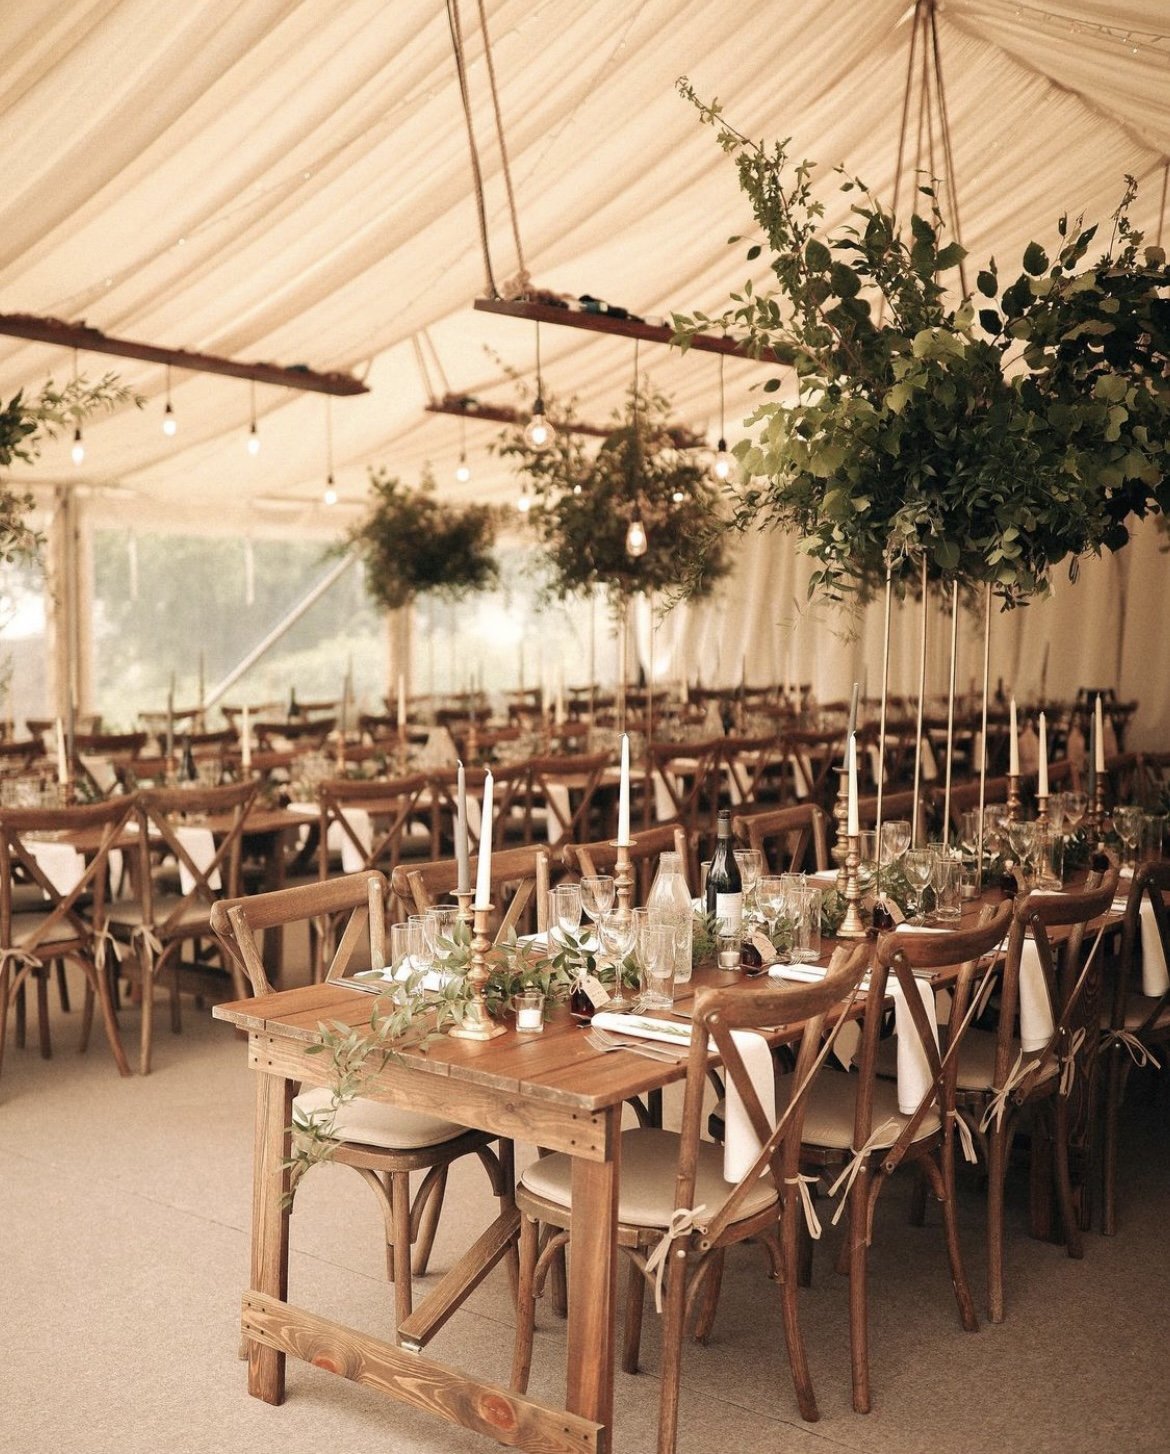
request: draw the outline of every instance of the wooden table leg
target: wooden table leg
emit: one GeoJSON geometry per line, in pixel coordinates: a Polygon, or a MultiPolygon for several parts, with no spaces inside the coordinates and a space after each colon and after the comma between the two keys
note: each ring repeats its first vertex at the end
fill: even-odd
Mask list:
{"type": "Polygon", "coordinates": [[[620,1166],[620,1106],[610,1110],[608,1132],[610,1159],[598,1163],[574,1157],[572,1171],[572,1212],[568,1338],[568,1368],[566,1402],[568,1410],[610,1427],[613,1416],[614,1356],[614,1323],[617,1276],[617,1215],[620,1166]]]}
{"type": "MultiPolygon", "coordinates": [[[[289,1126],[291,1122],[294,1085],[291,1080],[259,1070],[257,1092],[252,1220],[251,1289],[283,1301],[287,1300],[289,1211],[284,1201],[290,1178],[284,1164],[291,1152],[289,1126]]],[[[248,1346],[248,1393],[274,1405],[284,1402],[285,1353],[251,1340],[248,1346]]]]}

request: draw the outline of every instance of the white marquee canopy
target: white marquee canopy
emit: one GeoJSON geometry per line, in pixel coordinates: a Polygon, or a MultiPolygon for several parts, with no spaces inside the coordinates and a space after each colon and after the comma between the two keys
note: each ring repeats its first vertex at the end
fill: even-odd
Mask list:
{"type": "MultiPolygon", "coordinates": [[[[148,0],[15,0],[1,7],[0,310],[82,320],[112,334],[240,358],[355,372],[370,394],[337,399],[257,385],[260,455],[247,455],[250,386],[230,378],[174,373],[175,439],[160,432],[166,376],[161,366],[81,356],[90,376],[111,364],[148,404],[86,424],[87,460],[75,469],[64,440],[21,475],[41,487],[83,483],[90,518],[166,529],[335,531],[361,502],[370,463],[413,480],[428,460],[451,496],[514,499],[515,485],[487,452],[491,426],[466,425],[472,482],[455,485],[460,421],[429,414],[413,343],[425,330],[450,388],[498,404],[522,403],[506,370],[533,378],[533,326],[471,310],[484,285],[464,122],[443,0],[207,0],[177,7],[148,0]],[[341,505],[323,506],[327,411],[341,505]]],[[[527,268],[537,286],[604,298],[645,316],[721,307],[750,268],[725,239],[752,226],[731,165],[673,85],[683,72],[750,135],[793,138],[793,149],[828,166],[841,162],[887,199],[892,196],[913,4],[900,0],[486,0],[487,17],[527,268]]],[[[1032,237],[1048,242],[1061,211],[1107,220],[1130,172],[1140,181],[1135,223],[1157,236],[1170,140],[1170,14],[1164,0],[938,0],[938,24],[965,246],[979,264],[992,254],[1009,267],[1032,237]]],[[[543,330],[546,384],[578,399],[583,418],[606,420],[631,379],[630,341],[563,329],[543,330]]],[[[517,271],[476,4],[462,0],[469,87],[482,158],[496,278],[517,271]]],[[[716,439],[718,360],[643,346],[641,365],[675,400],[680,421],[716,439]]],[[[64,349],[0,337],[0,396],[70,374],[74,360],[64,349]]],[[[727,363],[728,435],[734,440],[765,373],[750,361],[727,363]]],[[[1138,541],[1126,570],[1161,579],[1156,542],[1138,541]]],[[[1119,596],[1118,563],[1089,564],[1087,589],[1119,596]]],[[[1011,649],[1021,670],[1037,655],[1016,630],[1011,649]]],[[[1097,615],[1121,625],[1116,599],[1097,615]]]]}

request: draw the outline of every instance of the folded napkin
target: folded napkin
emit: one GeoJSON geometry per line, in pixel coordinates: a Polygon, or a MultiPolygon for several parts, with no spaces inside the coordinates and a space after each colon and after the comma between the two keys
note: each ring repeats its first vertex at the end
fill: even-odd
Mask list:
{"type": "Polygon", "coordinates": [[[1019,1008],[1021,1049],[1028,1054],[1043,1050],[1050,1040],[1054,1030],[1053,1012],[1036,944],[1033,940],[1026,939],[1023,946],[1019,974],[1019,1008]]]}
{"type": "MultiPolygon", "coordinates": [[[[175,828],[176,837],[200,873],[205,873],[215,857],[215,844],[211,829],[205,826],[181,825],[175,828]]],[[[184,897],[192,891],[196,884],[196,877],[180,858],[179,864],[181,893],[184,897]]],[[[208,883],[211,890],[217,892],[223,887],[218,867],[210,876],[208,883]]]]}
{"type": "Polygon", "coordinates": [[[454,767],[458,759],[456,746],[449,730],[446,726],[440,726],[430,730],[421,755],[423,765],[434,768],[454,767]]]}
{"type": "Polygon", "coordinates": [[[83,754],[79,754],[79,759],[93,780],[99,792],[104,796],[109,795],[118,784],[118,775],[111,762],[105,757],[83,754]]]}
{"type": "MultiPolygon", "coordinates": [[[[64,897],[71,893],[81,880],[85,869],[84,854],[68,843],[49,841],[30,841],[26,839],[24,844],[36,861],[41,872],[52,885],[58,894],[64,897]]],[[[50,898],[46,891],[45,898],[50,898]]]]}
{"type": "MultiPolygon", "coordinates": [[[[726,1080],[724,1162],[723,1176],[726,1181],[736,1184],[747,1173],[760,1150],[761,1143],[754,1129],[734,1079],[728,1076],[726,1080]]],[[[751,1031],[731,1031],[731,1037],[739,1052],[751,1083],[770,1126],[774,1127],[776,1122],[775,1079],[770,1045],[762,1035],[751,1031]]]]}
{"type": "Polygon", "coordinates": [[[602,1010],[593,1016],[592,1025],[622,1036],[660,1041],[672,1045],[681,1050],[689,1049],[691,1038],[691,1026],[680,1023],[641,1015],[602,1010]]]}
{"type": "Polygon", "coordinates": [[[1139,910],[1142,953],[1142,980],[1143,994],[1152,998],[1159,998],[1170,989],[1170,973],[1167,966],[1167,960],[1152,902],[1144,894],[1139,910]]]}
{"type": "MultiPolygon", "coordinates": [[[[933,1078],[927,1053],[913,1020],[910,1002],[898,978],[891,975],[886,985],[894,1002],[897,1049],[897,1095],[899,1111],[904,1115],[912,1115],[926,1094],[933,1078]]],[[[936,1051],[939,1047],[936,1011],[932,984],[923,978],[915,977],[914,986],[920,997],[933,1033],[936,1051]]]]}
{"type": "MultiPolygon", "coordinates": [[[[372,828],[370,816],[367,810],[359,808],[347,808],[341,815],[348,824],[361,845],[361,849],[355,844],[340,822],[330,823],[327,835],[327,850],[340,853],[343,873],[361,873],[367,866],[367,859],[372,847],[372,828]]],[[[317,818],[321,809],[315,804],[306,802],[289,803],[289,811],[317,818]]],[[[302,843],[307,835],[307,830],[302,830],[302,843]]]]}
{"type": "Polygon", "coordinates": [[[549,784],[546,788],[546,821],[548,842],[555,845],[567,831],[572,815],[568,788],[559,784],[549,784]]]}
{"type": "MultiPolygon", "coordinates": [[[[388,966],[360,971],[351,978],[355,981],[365,986],[375,986],[397,982],[406,982],[415,971],[412,961],[408,956],[395,971],[388,966]]],[[[422,976],[419,987],[426,991],[439,992],[457,977],[446,971],[432,969],[426,971],[422,976]]]]}
{"type": "Polygon", "coordinates": [[[788,762],[792,769],[795,795],[800,799],[805,799],[810,795],[812,774],[811,763],[806,753],[788,755],[788,762]]]}
{"type": "Polygon", "coordinates": [[[655,797],[656,816],[659,821],[665,821],[673,818],[676,813],[674,801],[664,775],[660,770],[655,769],[652,775],[652,780],[655,797]]]}

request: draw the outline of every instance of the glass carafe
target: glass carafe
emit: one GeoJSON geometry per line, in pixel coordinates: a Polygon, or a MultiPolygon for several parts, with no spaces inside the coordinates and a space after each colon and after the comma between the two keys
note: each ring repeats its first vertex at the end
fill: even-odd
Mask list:
{"type": "Polygon", "coordinates": [[[665,852],[660,855],[658,869],[647,900],[647,907],[671,911],[674,934],[675,984],[690,981],[692,968],[693,909],[690,891],[686,881],[681,854],[677,852],[665,852]]]}

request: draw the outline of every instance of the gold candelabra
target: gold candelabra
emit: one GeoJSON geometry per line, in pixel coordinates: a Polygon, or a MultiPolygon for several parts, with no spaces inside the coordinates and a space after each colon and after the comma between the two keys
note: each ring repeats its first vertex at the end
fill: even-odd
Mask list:
{"type": "Polygon", "coordinates": [[[1018,820],[1021,804],[1019,787],[1020,783],[1019,773],[1007,775],[1007,814],[1009,822],[1018,820]]]}
{"type": "Polygon", "coordinates": [[[845,843],[843,872],[844,884],[841,890],[845,903],[845,913],[837,934],[839,938],[860,939],[867,937],[867,931],[862,921],[859,906],[861,896],[859,882],[859,834],[848,834],[845,843]]]}
{"type": "Polygon", "coordinates": [[[472,904],[474,896],[474,891],[470,890],[456,890],[453,895],[457,903],[456,920],[460,923],[472,925],[474,921],[472,904]]]}
{"type": "Polygon", "coordinates": [[[839,787],[833,809],[833,817],[835,825],[835,839],[831,854],[833,861],[838,865],[837,882],[837,893],[844,894],[846,886],[846,874],[848,801],[847,768],[841,767],[839,779],[839,787]]]}
{"type": "Polygon", "coordinates": [[[616,857],[613,876],[615,884],[615,900],[617,908],[629,911],[633,906],[634,872],[629,851],[634,844],[624,844],[614,841],[611,846],[615,847],[616,857]]]}
{"type": "Polygon", "coordinates": [[[1037,822],[1042,826],[1047,827],[1049,819],[1048,812],[1048,795],[1037,795],[1037,822]]]}
{"type": "Polygon", "coordinates": [[[487,954],[491,947],[489,923],[492,906],[476,906],[472,910],[471,962],[465,977],[472,994],[462,1021],[449,1032],[452,1037],[476,1041],[487,1041],[505,1033],[505,1027],[492,1020],[486,1004],[485,989],[490,974],[487,964],[487,954]]]}

